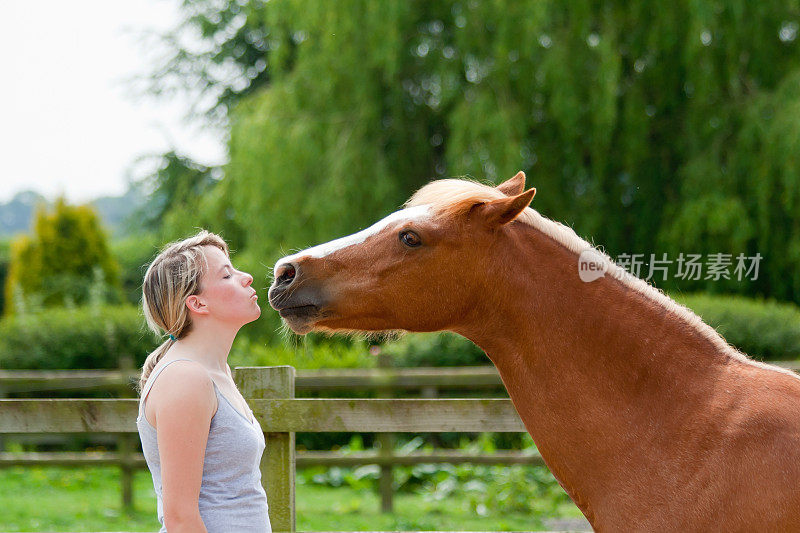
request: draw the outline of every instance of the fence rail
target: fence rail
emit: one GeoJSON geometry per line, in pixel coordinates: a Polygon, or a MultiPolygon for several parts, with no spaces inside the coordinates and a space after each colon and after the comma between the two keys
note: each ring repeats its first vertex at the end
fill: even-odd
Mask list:
{"type": "MultiPolygon", "coordinates": [[[[501,387],[502,383],[494,366],[477,366],[479,367],[403,368],[348,369],[303,370],[298,371],[295,383],[295,391],[375,390],[376,389],[419,390],[431,387],[439,389],[489,389],[501,387]]],[[[128,370],[64,370],[42,371],[18,370],[0,370],[0,389],[4,394],[26,392],[97,390],[130,390],[131,385],[138,381],[139,373],[128,370]]]]}
{"type": "MultiPolygon", "coordinates": [[[[305,370],[296,371],[295,391],[376,390],[380,389],[401,390],[421,390],[432,388],[441,390],[456,389],[491,389],[502,387],[502,382],[494,366],[465,367],[344,369],[305,370]]],[[[131,384],[138,380],[138,372],[130,370],[60,370],[46,371],[14,370],[0,370],[0,394],[27,392],[94,390],[130,390],[131,384]]],[[[800,361],[777,361],[769,363],[794,371],[800,371],[800,361]]]]}
{"type": "MultiPolygon", "coordinates": [[[[414,452],[403,454],[385,456],[375,451],[354,452],[345,454],[327,451],[304,451],[296,452],[296,467],[301,468],[315,466],[326,466],[349,467],[367,465],[407,466],[411,465],[444,463],[459,464],[463,463],[492,465],[503,464],[545,465],[539,453],[534,453],[512,450],[497,451],[490,454],[476,454],[453,450],[438,450],[434,452],[414,452]]],[[[141,469],[147,468],[143,453],[134,453],[127,457],[115,452],[1,452],[0,457],[0,468],[16,466],[89,466],[118,465],[127,460],[134,468],[141,469]]]]}
{"type": "MultiPolygon", "coordinates": [[[[324,399],[249,399],[249,404],[265,432],[456,432],[521,432],[525,430],[510,400],[502,399],[324,399]]],[[[135,420],[138,413],[138,402],[134,399],[0,399],[0,427],[4,433],[133,433],[137,431],[135,420]]]]}

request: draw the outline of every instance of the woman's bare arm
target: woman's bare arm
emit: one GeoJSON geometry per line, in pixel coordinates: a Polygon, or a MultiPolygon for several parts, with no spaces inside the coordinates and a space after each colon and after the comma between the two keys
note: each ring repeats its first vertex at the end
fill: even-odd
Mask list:
{"type": "Polygon", "coordinates": [[[156,428],[161,469],[162,493],[165,526],[171,533],[192,532],[207,532],[199,512],[198,501],[202,478],[205,451],[211,420],[217,408],[217,401],[212,382],[206,370],[196,363],[188,361],[178,361],[165,368],[154,385],[147,401],[151,403],[155,420],[151,421],[156,428]]]}

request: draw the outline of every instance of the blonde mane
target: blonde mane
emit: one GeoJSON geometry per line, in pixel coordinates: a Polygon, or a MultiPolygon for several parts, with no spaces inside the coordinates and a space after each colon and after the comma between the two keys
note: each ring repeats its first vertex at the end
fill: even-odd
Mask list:
{"type": "MultiPolygon", "coordinates": [[[[569,227],[544,217],[529,206],[514,221],[531,226],[575,254],[575,266],[577,274],[578,256],[586,250],[592,250],[606,261],[608,267],[606,274],[621,283],[626,289],[634,291],[649,300],[658,304],[668,312],[689,325],[706,338],[723,353],[736,360],[756,366],[789,374],[800,379],[795,372],[751,359],[725,341],[723,337],[691,310],[673,300],[658,288],[633,275],[618,265],[604,252],[596,248],[580,237],[569,227]]],[[[504,193],[491,186],[467,179],[443,179],[429,183],[417,191],[406,203],[406,207],[428,205],[435,217],[454,217],[467,213],[476,203],[489,201],[505,197],[504,193]]]]}

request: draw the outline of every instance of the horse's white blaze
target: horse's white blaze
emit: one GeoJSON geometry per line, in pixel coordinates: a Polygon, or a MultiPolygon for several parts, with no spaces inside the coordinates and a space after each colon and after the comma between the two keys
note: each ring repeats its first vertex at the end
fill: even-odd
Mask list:
{"type": "Polygon", "coordinates": [[[364,242],[367,238],[378,233],[391,224],[404,221],[424,218],[429,216],[430,210],[428,205],[420,205],[395,212],[377,222],[371,226],[361,231],[354,234],[312,247],[292,255],[285,257],[277,262],[275,268],[275,274],[279,267],[284,264],[300,258],[308,256],[318,258],[324,257],[338,250],[364,242]]]}

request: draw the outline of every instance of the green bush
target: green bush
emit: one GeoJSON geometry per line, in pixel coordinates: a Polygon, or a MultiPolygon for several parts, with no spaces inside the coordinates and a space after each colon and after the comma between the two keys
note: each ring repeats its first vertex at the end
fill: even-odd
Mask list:
{"type": "Polygon", "coordinates": [[[395,367],[429,367],[464,366],[487,365],[492,363],[482,350],[469,340],[457,334],[446,332],[429,334],[407,334],[395,341],[385,344],[384,351],[393,357],[395,367]]]}
{"type": "Polygon", "coordinates": [[[0,369],[101,369],[118,367],[122,356],[131,356],[137,366],[141,366],[146,356],[157,345],[157,339],[147,330],[139,309],[130,305],[71,308],[55,308],[40,312],[6,317],[0,321],[0,369]]]}
{"type": "Polygon", "coordinates": [[[674,295],[675,299],[695,312],[707,323],[714,328],[731,344],[752,357],[764,360],[791,360],[800,358],[800,307],[790,303],[780,303],[769,300],[760,300],[741,296],[697,294],[674,295]]]}
{"type": "Polygon", "coordinates": [[[249,340],[247,336],[240,334],[234,344],[229,359],[230,366],[272,366],[289,365],[299,369],[342,368],[369,368],[377,366],[377,358],[369,353],[369,344],[363,340],[352,341],[349,345],[334,339],[319,339],[299,338],[297,346],[292,347],[284,345],[268,345],[249,340]]]}

